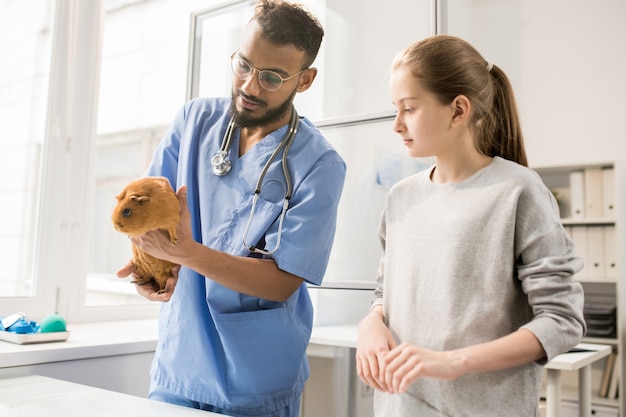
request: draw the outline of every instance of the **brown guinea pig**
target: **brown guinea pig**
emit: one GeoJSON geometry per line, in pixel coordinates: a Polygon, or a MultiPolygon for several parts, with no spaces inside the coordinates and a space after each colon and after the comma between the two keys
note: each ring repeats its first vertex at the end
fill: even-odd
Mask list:
{"type": "MultiPolygon", "coordinates": [[[[130,236],[138,236],[150,231],[160,229],[167,231],[172,245],[177,243],[176,227],[180,220],[180,207],[178,199],[167,178],[161,177],[145,177],[129,183],[120,194],[116,196],[117,204],[112,214],[112,220],[115,229],[130,236]]],[[[171,276],[171,268],[176,265],[166,260],[158,259],[142,251],[133,244],[132,249],[134,262],[137,268],[135,283],[142,284],[152,281],[156,283],[160,292],[164,290],[167,278],[171,276]]]]}

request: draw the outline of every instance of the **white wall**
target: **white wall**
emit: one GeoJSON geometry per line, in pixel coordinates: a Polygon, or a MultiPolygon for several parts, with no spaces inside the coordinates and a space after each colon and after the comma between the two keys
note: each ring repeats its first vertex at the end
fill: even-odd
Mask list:
{"type": "Polygon", "coordinates": [[[626,49],[623,44],[626,34],[626,2],[622,0],[604,0],[600,1],[580,0],[447,0],[451,21],[447,22],[449,33],[464,37],[472,42],[487,59],[502,67],[511,79],[518,99],[529,159],[532,166],[566,165],[626,160],[626,126],[622,122],[626,105],[622,99],[626,93],[626,79],[623,75],[626,62],[626,49]]]}
{"type": "Polygon", "coordinates": [[[600,2],[577,0],[553,2],[533,2],[534,9],[523,12],[533,12],[533,24],[528,27],[527,36],[523,45],[524,62],[523,73],[530,82],[526,83],[525,101],[525,111],[529,121],[528,148],[535,165],[584,163],[617,160],[626,161],[626,126],[623,122],[626,105],[623,99],[626,93],[626,78],[624,72],[626,61],[626,49],[623,42],[626,37],[626,3],[622,0],[604,0],[600,2]]]}

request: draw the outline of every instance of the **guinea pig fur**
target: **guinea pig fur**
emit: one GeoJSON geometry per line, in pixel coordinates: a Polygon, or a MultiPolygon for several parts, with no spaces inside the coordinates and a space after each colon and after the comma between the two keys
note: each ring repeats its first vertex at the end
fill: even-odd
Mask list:
{"type": "MultiPolygon", "coordinates": [[[[176,227],[180,220],[180,205],[178,199],[167,178],[161,177],[146,177],[130,182],[117,197],[117,204],[112,213],[112,222],[116,230],[129,236],[137,236],[142,235],[150,231],[159,229],[167,231],[172,245],[177,243],[176,227]]],[[[176,264],[153,257],[132,244],[133,259],[137,269],[135,283],[142,284],[152,281],[156,283],[160,292],[164,290],[167,278],[171,276],[171,269],[176,264]]]]}

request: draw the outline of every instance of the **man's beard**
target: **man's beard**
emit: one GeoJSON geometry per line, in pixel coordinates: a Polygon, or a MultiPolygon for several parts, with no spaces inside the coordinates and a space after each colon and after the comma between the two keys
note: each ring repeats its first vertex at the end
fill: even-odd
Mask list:
{"type": "MultiPolygon", "coordinates": [[[[256,128],[268,126],[280,120],[291,108],[296,92],[294,89],[294,92],[282,103],[278,106],[267,110],[265,114],[258,118],[252,118],[247,116],[246,112],[239,112],[236,107],[236,98],[235,91],[232,92],[232,98],[229,111],[230,115],[235,117],[236,125],[241,128],[256,128]]],[[[251,99],[253,102],[265,104],[265,103],[245,95],[239,89],[238,94],[243,96],[247,99],[251,99]]]]}

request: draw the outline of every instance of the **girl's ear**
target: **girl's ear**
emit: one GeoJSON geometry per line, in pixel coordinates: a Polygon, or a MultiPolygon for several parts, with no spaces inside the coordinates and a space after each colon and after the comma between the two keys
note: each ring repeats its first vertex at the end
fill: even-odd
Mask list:
{"type": "Polygon", "coordinates": [[[305,70],[300,77],[298,87],[296,91],[300,93],[307,90],[312,84],[317,74],[317,68],[312,67],[305,70]]]}
{"type": "Polygon", "coordinates": [[[451,104],[454,111],[452,121],[452,125],[455,126],[468,122],[470,118],[471,107],[471,103],[467,97],[463,95],[458,95],[460,96],[455,97],[451,104]]]}

